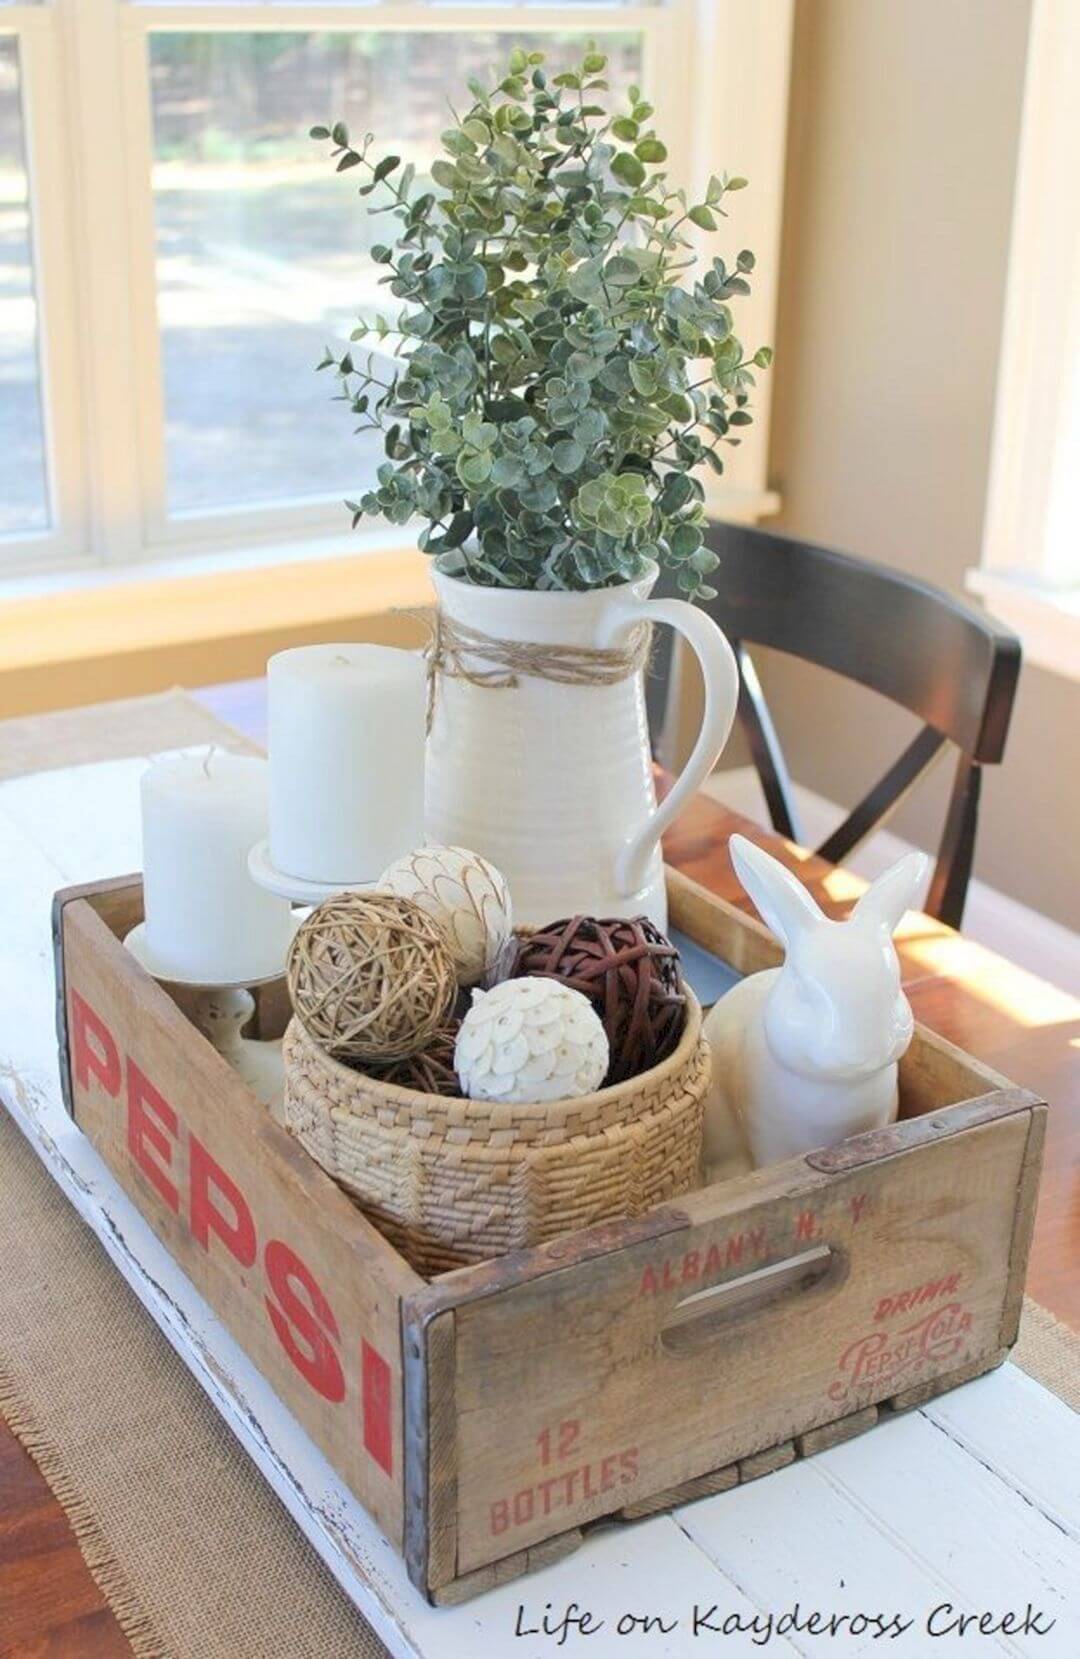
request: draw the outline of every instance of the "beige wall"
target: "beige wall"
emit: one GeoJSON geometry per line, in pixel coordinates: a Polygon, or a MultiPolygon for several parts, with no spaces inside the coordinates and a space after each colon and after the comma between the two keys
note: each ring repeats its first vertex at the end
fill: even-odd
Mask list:
{"type": "MultiPolygon", "coordinates": [[[[776,528],[884,560],[961,593],[964,571],[979,560],[1029,8],[1026,0],[798,0],[770,470],[785,503],[776,528]]],[[[1080,820],[1080,685],[1025,667],[1006,762],[987,776],[976,874],[1019,899],[1080,928],[1080,864],[1074,828],[1080,820]]],[[[795,777],[833,799],[852,803],[913,730],[906,717],[877,699],[795,665],[770,661],[763,673],[795,777]]],[[[937,843],[945,779],[938,775],[896,815],[895,829],[928,847],[937,843]]]]}

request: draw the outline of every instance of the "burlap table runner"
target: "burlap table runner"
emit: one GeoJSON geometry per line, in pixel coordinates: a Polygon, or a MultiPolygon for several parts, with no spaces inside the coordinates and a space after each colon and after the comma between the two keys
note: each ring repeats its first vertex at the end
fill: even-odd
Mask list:
{"type": "Polygon", "coordinates": [[[1053,1313],[1026,1297],[1024,1301],[1019,1339],[1011,1354],[1011,1360],[1075,1410],[1080,1412],[1080,1336],[1055,1318],[1053,1313]]]}
{"type": "MultiPolygon", "coordinates": [[[[352,1607],[173,1351],[5,1114],[0,1112],[0,1410],[34,1457],[70,1518],[89,1566],[138,1655],[153,1659],[369,1659],[388,1651],[352,1607]]],[[[180,693],[162,698],[0,725],[0,776],[204,741],[242,742],[180,693]]],[[[1073,1407],[1080,1409],[1080,1338],[1028,1301],[1015,1360],[1073,1407]]]]}
{"type": "Polygon", "coordinates": [[[255,747],[180,689],[148,696],[39,715],[25,716],[0,722],[0,780],[46,770],[162,752],[171,749],[216,742],[235,749],[255,747]]]}

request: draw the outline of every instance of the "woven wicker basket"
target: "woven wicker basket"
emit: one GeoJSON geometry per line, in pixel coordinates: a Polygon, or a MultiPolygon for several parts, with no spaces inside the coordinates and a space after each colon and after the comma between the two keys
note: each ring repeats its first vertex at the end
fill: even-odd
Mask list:
{"type": "Polygon", "coordinates": [[[550,1104],[506,1104],[426,1094],[372,1079],[324,1055],[294,1018],[284,1037],[286,1125],[419,1272],[430,1275],[542,1242],[571,1229],[640,1213],[691,1188],[697,1181],[709,1060],[698,1002],[688,993],[686,1027],[676,1051],[663,1063],[635,1078],[576,1099],[550,1104]]]}

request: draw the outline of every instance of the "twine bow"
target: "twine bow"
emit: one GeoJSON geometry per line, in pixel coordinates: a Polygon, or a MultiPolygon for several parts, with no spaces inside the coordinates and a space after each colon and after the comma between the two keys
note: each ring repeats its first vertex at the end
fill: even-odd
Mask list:
{"type": "Polygon", "coordinates": [[[612,685],[647,667],[651,648],[651,623],[637,623],[624,646],[607,648],[530,643],[497,638],[449,617],[442,610],[409,612],[421,618],[431,631],[424,653],[427,669],[427,705],[426,728],[429,734],[433,724],[439,676],[464,680],[477,687],[496,690],[517,688],[523,675],[566,685],[612,685]]]}

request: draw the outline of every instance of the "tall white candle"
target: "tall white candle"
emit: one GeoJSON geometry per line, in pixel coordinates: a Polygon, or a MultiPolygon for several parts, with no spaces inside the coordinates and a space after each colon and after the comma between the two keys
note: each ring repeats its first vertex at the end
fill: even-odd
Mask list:
{"type": "Polygon", "coordinates": [[[416,654],[370,643],[302,647],[279,653],[269,660],[270,858],[277,871],[304,880],[349,884],[376,880],[387,864],[423,840],[423,769],[426,692],[424,663],[416,654]]]}
{"type": "Polygon", "coordinates": [[[253,982],[283,971],[292,930],[290,904],[258,888],[248,874],[247,860],[250,847],[266,834],[268,811],[268,766],[264,760],[214,749],[206,756],[181,757],[156,763],[144,773],[141,785],[146,954],[155,972],[207,985],[253,982]]]}

